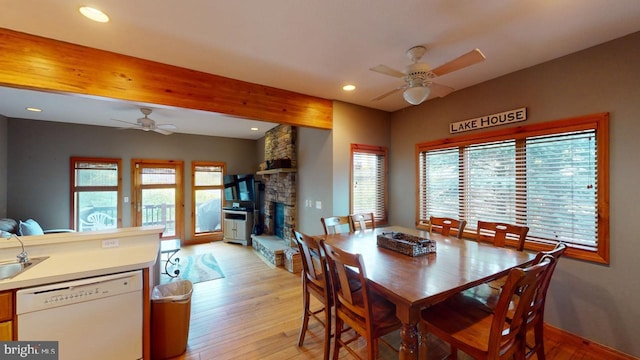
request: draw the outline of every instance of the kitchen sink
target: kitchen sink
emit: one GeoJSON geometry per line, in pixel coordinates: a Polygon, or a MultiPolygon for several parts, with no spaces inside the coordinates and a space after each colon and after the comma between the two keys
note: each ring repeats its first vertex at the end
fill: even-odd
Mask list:
{"type": "Polygon", "coordinates": [[[9,279],[27,270],[48,258],[48,256],[43,257],[38,257],[29,259],[26,263],[22,263],[16,260],[0,261],[0,280],[9,279]]]}

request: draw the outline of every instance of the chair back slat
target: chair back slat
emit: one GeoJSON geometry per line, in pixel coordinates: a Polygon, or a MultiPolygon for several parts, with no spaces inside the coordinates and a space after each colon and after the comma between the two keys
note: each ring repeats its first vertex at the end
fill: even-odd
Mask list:
{"type": "Polygon", "coordinates": [[[325,234],[325,235],[341,233],[348,232],[353,232],[354,230],[349,216],[333,216],[331,217],[325,217],[321,218],[321,220],[325,234]]]}
{"type": "Polygon", "coordinates": [[[326,266],[326,261],[321,252],[322,250],[317,240],[312,237],[293,230],[294,237],[300,253],[303,270],[305,278],[317,286],[323,288],[326,286],[327,275],[324,269],[326,266]]]}
{"type": "Polygon", "coordinates": [[[523,252],[526,239],[529,229],[527,226],[521,226],[512,224],[497,222],[478,221],[477,224],[476,236],[478,241],[483,241],[492,242],[494,246],[501,247],[505,247],[508,239],[516,242],[516,249],[523,252]]]}
{"type": "MultiPolygon", "coordinates": [[[[329,270],[329,277],[333,288],[336,311],[349,312],[359,317],[359,322],[366,323],[368,328],[372,315],[368,313],[370,311],[368,290],[366,280],[366,272],[361,254],[352,254],[336,247],[330,245],[323,241],[322,245],[325,251],[329,270]],[[357,277],[357,281],[352,280],[357,277]]],[[[355,324],[349,324],[351,327],[355,324]]]]}
{"type": "Polygon", "coordinates": [[[351,226],[355,230],[375,229],[375,218],[373,213],[359,213],[355,214],[350,214],[351,226]]]}
{"type": "Polygon", "coordinates": [[[439,232],[445,236],[450,236],[451,232],[451,229],[455,229],[457,238],[462,238],[463,233],[466,225],[466,220],[460,220],[451,218],[441,217],[435,217],[431,216],[429,223],[429,232],[439,232]]]}

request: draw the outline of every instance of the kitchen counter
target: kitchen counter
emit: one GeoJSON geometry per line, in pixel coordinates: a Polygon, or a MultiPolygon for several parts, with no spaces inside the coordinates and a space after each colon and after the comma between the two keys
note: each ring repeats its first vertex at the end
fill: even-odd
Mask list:
{"type": "MultiPolygon", "coordinates": [[[[133,227],[91,232],[65,233],[20,237],[30,258],[48,256],[49,258],[10,279],[0,280],[0,290],[14,289],[108,274],[153,267],[158,257],[160,241],[160,236],[165,227],[160,226],[149,226],[147,227],[133,227]]],[[[20,243],[14,239],[0,239],[0,260],[13,260],[21,250],[20,243]]]]}

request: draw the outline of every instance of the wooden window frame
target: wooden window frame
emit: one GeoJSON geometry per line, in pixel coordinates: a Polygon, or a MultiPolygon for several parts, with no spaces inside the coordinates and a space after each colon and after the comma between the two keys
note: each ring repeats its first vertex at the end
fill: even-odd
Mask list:
{"type": "Polygon", "coordinates": [[[374,212],[376,226],[388,224],[388,191],[389,187],[388,176],[388,165],[389,167],[388,150],[386,147],[361,144],[350,144],[350,185],[349,192],[350,196],[349,209],[350,213],[355,213],[354,208],[354,195],[353,191],[354,183],[354,153],[368,153],[384,157],[384,167],[383,171],[384,177],[384,197],[383,202],[384,206],[382,217],[379,213],[374,212]]]}
{"type": "Polygon", "coordinates": [[[184,172],[184,161],[180,160],[169,160],[147,159],[135,158],[131,160],[131,219],[133,226],[141,226],[142,219],[141,214],[138,210],[138,206],[141,201],[140,194],[142,189],[165,188],[164,184],[142,185],[141,180],[136,167],[137,165],[162,168],[163,167],[176,169],[175,189],[176,193],[175,216],[175,236],[161,237],[161,240],[174,239],[178,239],[184,241],[184,172]]]}
{"type": "Polygon", "coordinates": [[[121,200],[123,195],[122,190],[122,160],[118,158],[81,157],[70,157],[70,219],[70,228],[79,231],[78,223],[76,225],[76,205],[75,198],[78,191],[86,192],[95,191],[117,191],[117,201],[116,206],[117,210],[117,228],[122,228],[122,202],[121,200]],[[77,162],[85,162],[107,164],[117,164],[117,186],[76,186],[75,183],[76,179],[75,172],[77,162]]]}
{"type": "MultiPolygon", "coordinates": [[[[495,141],[514,139],[519,143],[519,139],[530,137],[586,130],[595,130],[596,142],[597,189],[596,193],[597,243],[593,250],[588,250],[569,246],[565,254],[569,257],[599,263],[609,264],[610,259],[609,180],[609,113],[600,113],[583,116],[492,131],[471,134],[459,137],[442,139],[415,144],[416,184],[416,227],[426,230],[426,224],[420,218],[420,204],[425,199],[420,199],[420,182],[421,178],[420,159],[420,153],[434,150],[459,147],[461,149],[466,146],[495,141]]],[[[548,250],[552,245],[539,242],[527,241],[524,248],[535,251],[548,250]]],[[[475,237],[474,233],[466,233],[465,236],[475,237]]],[[[527,186],[520,182],[517,186],[527,186]]]]}
{"type": "Polygon", "coordinates": [[[224,204],[224,182],[222,179],[226,173],[226,164],[223,162],[201,161],[192,161],[191,165],[191,237],[190,244],[221,240],[223,239],[222,223],[223,219],[222,212],[222,208],[224,204]],[[197,190],[206,190],[208,189],[219,189],[222,195],[221,202],[221,230],[219,231],[196,233],[196,194],[197,190]],[[196,167],[200,166],[214,166],[223,168],[221,174],[222,176],[220,185],[210,185],[196,186],[196,167]]]}

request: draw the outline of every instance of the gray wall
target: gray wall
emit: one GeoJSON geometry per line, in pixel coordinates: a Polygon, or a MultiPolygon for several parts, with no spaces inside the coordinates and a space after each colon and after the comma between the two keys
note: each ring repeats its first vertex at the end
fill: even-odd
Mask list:
{"type": "Polygon", "coordinates": [[[298,128],[297,140],[298,150],[297,157],[298,161],[297,186],[297,205],[298,217],[296,226],[298,230],[308,234],[323,234],[320,217],[328,216],[331,212],[333,187],[332,182],[333,173],[332,168],[332,131],[306,128],[298,128]],[[316,201],[321,201],[322,209],[316,209],[316,201]],[[312,206],[306,206],[309,200],[312,206]]]}
{"type": "Polygon", "coordinates": [[[7,173],[8,147],[6,146],[8,139],[8,119],[0,114],[0,218],[3,218],[7,216],[7,180],[8,182],[7,173]]]}
{"type": "Polygon", "coordinates": [[[297,200],[298,212],[298,230],[310,234],[319,234],[323,233],[320,217],[349,214],[350,168],[350,147],[351,143],[389,147],[389,113],[343,102],[333,101],[333,131],[303,128],[298,128],[298,196],[297,200]],[[321,209],[315,208],[318,200],[321,204],[321,209]],[[309,201],[312,206],[307,206],[309,201]]]}
{"type": "MultiPolygon", "coordinates": [[[[131,158],[174,160],[184,160],[185,236],[188,240],[191,229],[191,161],[226,161],[227,173],[252,173],[257,170],[256,141],[217,137],[177,134],[167,136],[155,133],[132,130],[119,130],[114,128],[18,119],[8,119],[8,180],[7,195],[8,217],[19,219],[35,218],[45,229],[69,227],[70,200],[69,195],[70,180],[69,157],[74,156],[122,158],[123,196],[131,198],[131,158]]],[[[131,213],[130,204],[123,204],[123,226],[131,226],[131,213]]]]}
{"type": "Polygon", "coordinates": [[[560,262],[549,291],[545,320],[552,325],[602,344],[635,356],[640,356],[640,344],[637,333],[640,323],[640,264],[638,260],[640,224],[636,219],[640,197],[636,184],[640,183],[640,142],[638,136],[640,128],[640,33],[636,33],[608,43],[489,81],[451,94],[445,98],[429,101],[420,106],[408,108],[392,114],[391,135],[391,184],[391,223],[407,226],[415,225],[415,162],[414,147],[416,143],[448,137],[448,125],[453,122],[527,106],[529,124],[601,112],[610,112],[610,240],[611,262],[606,266],[564,258],[560,262]]]}

